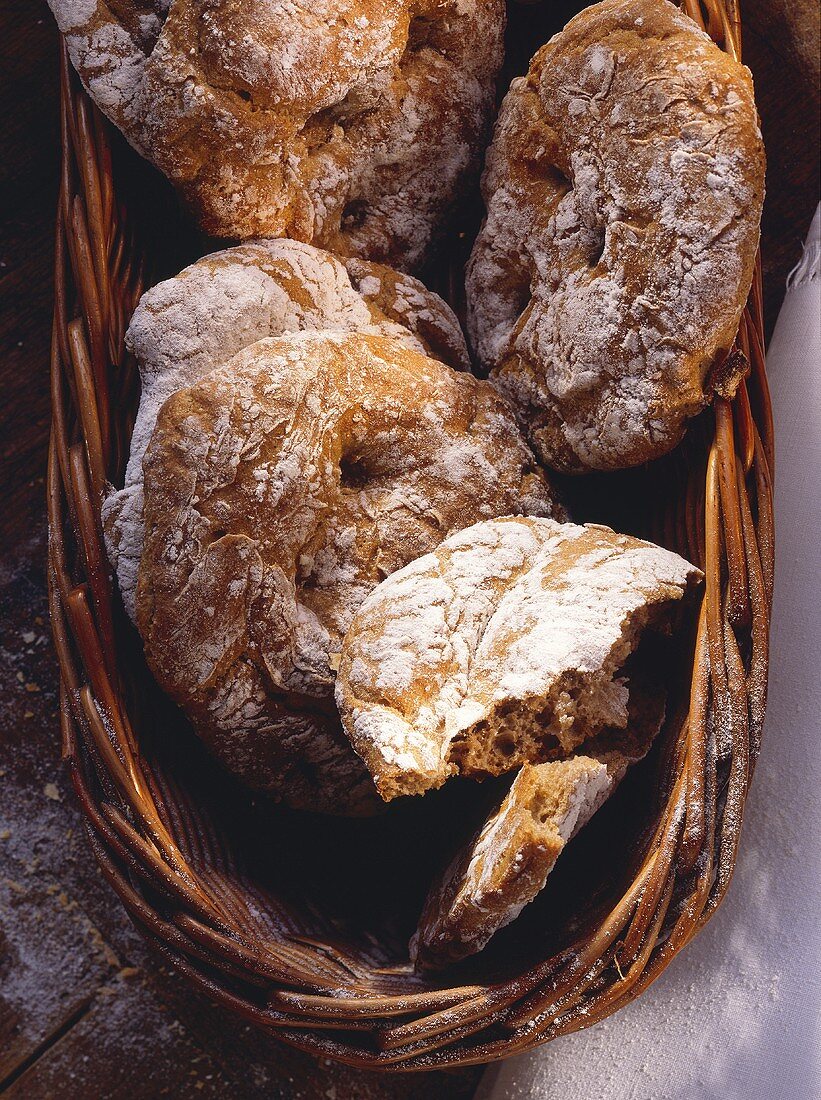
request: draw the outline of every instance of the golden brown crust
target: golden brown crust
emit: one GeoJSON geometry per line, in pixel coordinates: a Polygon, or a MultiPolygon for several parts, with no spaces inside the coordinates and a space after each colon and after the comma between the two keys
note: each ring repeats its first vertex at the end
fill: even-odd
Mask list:
{"type": "Polygon", "coordinates": [[[249,781],[274,791],[293,805],[326,810],[355,810],[373,784],[347,744],[333,713],[334,668],[343,637],[360,602],[386,575],[437,545],[451,531],[478,518],[512,511],[547,515],[552,507],[549,490],[516,428],[508,407],[491,386],[387,339],[359,334],[300,334],[257,342],[196,384],[173,395],[162,408],[145,460],[145,539],[137,591],[137,619],[149,662],[158,680],[232,768],[249,781]]]}
{"type": "Polygon", "coordinates": [[[722,51],[667,0],[606,0],[585,9],[535,55],[526,77],[514,81],[501,109],[482,184],[488,213],[467,269],[469,329],[479,360],[511,400],[536,452],[548,465],[570,472],[631,466],[668,452],[680,439],[687,421],[711,399],[709,370],[731,346],[752,280],[764,189],[764,156],[749,71],[722,51]]]}
{"type": "Polygon", "coordinates": [[[501,64],[505,6],[500,0],[313,0],[309,3],[275,0],[123,0],[49,0],[75,66],[93,99],[133,144],[180,188],[207,233],[217,237],[285,236],[322,245],[341,255],[358,255],[410,269],[418,266],[470,176],[476,171],[493,103],[494,80],[501,64]]]}

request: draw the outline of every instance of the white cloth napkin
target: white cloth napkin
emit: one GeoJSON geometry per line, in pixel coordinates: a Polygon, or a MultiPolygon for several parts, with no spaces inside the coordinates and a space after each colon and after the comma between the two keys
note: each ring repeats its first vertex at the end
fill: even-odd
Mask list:
{"type": "Polygon", "coordinates": [[[776,575],[768,709],[763,745],[747,807],[738,864],[724,904],[703,931],[638,1000],[600,1024],[487,1070],[475,1100],[754,1100],[818,1100],[821,1096],[821,637],[821,278],[821,207],[806,242],[803,258],[792,274],[767,358],[776,421],[776,575]]]}

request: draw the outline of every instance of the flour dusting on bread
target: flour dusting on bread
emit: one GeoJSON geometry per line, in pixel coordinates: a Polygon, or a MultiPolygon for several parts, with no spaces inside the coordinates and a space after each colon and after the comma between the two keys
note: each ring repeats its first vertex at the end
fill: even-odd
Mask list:
{"type": "Polygon", "coordinates": [[[422,969],[439,968],[483,949],[495,933],[512,922],[543,888],[563,849],[609,796],[614,785],[605,764],[586,756],[576,756],[563,761],[523,766],[505,798],[472,840],[455,857],[431,887],[409,949],[412,960],[422,969]]]}
{"type": "Polygon", "coordinates": [[[97,0],[50,0],[72,61],[92,98],[136,148],[177,185],[207,233],[218,238],[289,237],[411,270],[422,263],[477,172],[493,106],[495,80],[502,61],[505,8],[503,0],[318,0],[309,4],[278,0],[229,0],[215,5],[193,0],[97,0]]]}
{"type": "Polygon", "coordinates": [[[671,631],[677,618],[677,605],[694,594],[700,571],[671,552],[600,526],[578,526],[547,519],[512,517],[481,522],[450,537],[431,553],[389,576],[360,607],[345,638],[335,693],[345,730],[386,800],[435,788],[457,773],[481,777],[506,772],[525,762],[538,762],[563,757],[591,738],[644,722],[657,729],[663,715],[663,694],[642,667],[641,641],[671,631]]]}

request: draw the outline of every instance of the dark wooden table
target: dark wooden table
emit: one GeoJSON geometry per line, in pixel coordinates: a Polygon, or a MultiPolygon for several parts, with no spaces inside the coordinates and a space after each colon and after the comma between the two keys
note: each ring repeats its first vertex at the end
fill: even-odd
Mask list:
{"type": "MultiPolygon", "coordinates": [[[[317,1061],[263,1038],[191,993],[150,954],[97,872],[86,844],[82,821],[59,763],[55,667],[48,630],[45,573],[46,533],[43,481],[49,417],[48,379],[53,213],[57,187],[57,34],[43,0],[0,0],[0,535],[0,1094],[25,1100],[180,1097],[280,1098],[294,1100],[454,1100],[474,1095],[480,1070],[395,1077],[357,1072],[317,1061]]],[[[775,318],[786,273],[797,256],[818,195],[818,10],[816,0],[749,0],[745,5],[745,55],[756,76],[770,164],[764,243],[768,322],[775,318]]]]}

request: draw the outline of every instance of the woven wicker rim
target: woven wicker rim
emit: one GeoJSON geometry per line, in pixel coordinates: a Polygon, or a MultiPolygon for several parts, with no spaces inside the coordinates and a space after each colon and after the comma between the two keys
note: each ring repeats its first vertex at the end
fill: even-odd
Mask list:
{"type": "MultiPolygon", "coordinates": [[[[696,637],[689,706],[671,757],[663,810],[641,853],[633,881],[607,914],[566,950],[506,982],[453,987],[372,969],[334,944],[263,929],[249,917],[249,901],[263,905],[252,884],[237,875],[226,847],[192,818],[184,801],[140,755],[123,669],[118,666],[118,622],[100,524],[100,500],[106,480],[115,481],[125,462],[136,394],[135,365],[123,347],[124,331],[144,284],[141,251],[115,198],[108,125],[84,93],[62,50],[62,170],[55,247],[55,300],[51,362],[53,415],[47,480],[51,619],[60,668],[62,748],[101,870],[142,932],[170,964],[210,997],[295,1046],[365,1068],[417,1069],[486,1062],[517,1053],[600,1020],[641,994],[712,915],[725,894],[736,858],[744,806],[759,746],[765,706],[773,574],[773,429],[764,362],[760,261],[731,355],[750,366],[745,382],[715,399],[708,458],[657,518],[656,540],[682,548],[707,574],[696,637]]],[[[741,56],[738,0],[683,0],[682,8],[734,57],[741,56]]]]}

